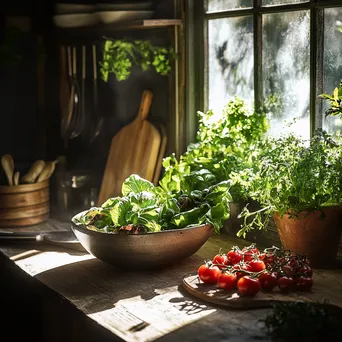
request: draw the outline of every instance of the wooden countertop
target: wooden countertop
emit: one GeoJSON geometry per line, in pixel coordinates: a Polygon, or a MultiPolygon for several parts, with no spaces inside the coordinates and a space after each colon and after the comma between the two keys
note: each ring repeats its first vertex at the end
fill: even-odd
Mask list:
{"type": "MultiPolygon", "coordinates": [[[[33,278],[36,287],[50,295],[54,295],[74,306],[83,316],[91,319],[86,322],[96,322],[103,329],[110,332],[111,340],[139,341],[224,341],[229,337],[229,341],[269,341],[258,321],[266,316],[268,309],[232,310],[204,303],[188,294],[180,285],[183,276],[196,270],[203,260],[212,258],[220,249],[227,250],[233,245],[246,246],[249,242],[222,234],[218,236],[212,236],[198,252],[182,262],[159,271],[132,272],[128,270],[119,270],[95,258],[89,254],[52,246],[28,245],[0,245],[0,258],[6,259],[7,264],[18,272],[23,272],[28,283],[33,278]]],[[[68,224],[61,224],[51,219],[46,227],[52,230],[67,229],[68,224]]],[[[338,277],[342,284],[341,269],[329,270],[329,276],[338,277]]],[[[97,337],[88,335],[89,341],[96,341],[97,337]]],[[[84,325],[75,328],[85,330],[84,325]]]]}

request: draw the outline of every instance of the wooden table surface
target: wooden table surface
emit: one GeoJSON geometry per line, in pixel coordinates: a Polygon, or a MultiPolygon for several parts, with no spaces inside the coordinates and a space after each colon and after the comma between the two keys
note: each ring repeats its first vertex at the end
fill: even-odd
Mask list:
{"type": "MultiPolygon", "coordinates": [[[[79,313],[87,318],[85,325],[79,326],[74,322],[74,329],[87,331],[86,326],[95,322],[99,327],[98,331],[106,332],[108,340],[141,341],[254,341],[269,341],[259,322],[268,313],[270,309],[233,310],[208,304],[192,297],[181,287],[181,280],[183,276],[196,270],[203,260],[212,258],[220,249],[227,250],[233,245],[245,246],[249,242],[222,234],[218,236],[212,236],[197,253],[180,263],[158,271],[132,272],[128,270],[120,270],[101,261],[86,253],[78,252],[53,246],[32,245],[0,245],[0,257],[5,259],[7,267],[11,267],[17,272],[21,272],[28,283],[33,281],[35,288],[72,305],[79,313]]],[[[51,220],[43,227],[50,230],[67,229],[68,225],[51,220]]],[[[327,271],[331,277],[339,277],[342,285],[341,269],[327,271]]],[[[88,341],[98,341],[97,336],[91,336],[90,331],[87,335],[88,341]]],[[[54,341],[59,341],[56,334],[54,341]]],[[[63,306],[60,311],[63,316],[63,306]]]]}

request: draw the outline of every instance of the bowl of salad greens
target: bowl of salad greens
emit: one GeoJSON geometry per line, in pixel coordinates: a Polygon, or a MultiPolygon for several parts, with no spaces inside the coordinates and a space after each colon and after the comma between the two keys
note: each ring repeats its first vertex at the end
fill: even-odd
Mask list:
{"type": "Polygon", "coordinates": [[[223,225],[223,221],[229,218],[230,182],[222,182],[201,190],[194,190],[190,191],[175,189],[171,191],[160,186],[155,186],[150,182],[135,175],[131,175],[122,184],[122,196],[110,198],[99,207],[94,207],[75,215],[72,219],[72,230],[84,248],[98,259],[118,267],[129,267],[137,269],[149,269],[161,267],[175,263],[197,252],[214,232],[218,232],[223,225]]]}

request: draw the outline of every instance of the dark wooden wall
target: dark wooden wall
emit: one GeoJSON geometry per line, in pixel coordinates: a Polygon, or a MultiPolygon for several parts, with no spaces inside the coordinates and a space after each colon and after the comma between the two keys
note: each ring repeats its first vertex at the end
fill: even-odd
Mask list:
{"type": "MultiPolygon", "coordinates": [[[[64,43],[58,35],[52,19],[55,2],[96,2],[88,0],[62,0],[6,0],[5,9],[1,17],[1,43],[8,27],[6,17],[25,16],[31,20],[29,31],[24,33],[15,41],[21,60],[14,65],[0,63],[0,92],[1,114],[0,156],[6,153],[13,155],[17,169],[23,173],[35,159],[53,160],[61,155],[66,156],[68,169],[89,170],[95,174],[95,187],[99,187],[107,156],[111,139],[122,126],[133,120],[138,111],[141,94],[144,89],[152,89],[154,96],[150,116],[150,120],[168,125],[170,118],[170,100],[172,96],[169,77],[157,75],[155,71],[142,72],[139,68],[133,67],[129,80],[118,82],[112,76],[108,83],[99,80],[99,99],[100,110],[104,117],[104,125],[99,137],[92,145],[88,144],[87,138],[81,137],[71,140],[66,149],[60,136],[59,74],[60,76],[59,45],[64,43]],[[39,72],[39,68],[43,68],[43,74],[39,72]]],[[[165,29],[157,31],[134,31],[113,33],[113,37],[122,38],[150,39],[152,43],[169,46],[172,42],[169,31],[165,29]]],[[[155,18],[173,18],[173,0],[155,0],[155,18]]],[[[78,44],[85,42],[90,46],[94,41],[85,37],[74,42],[78,44]]],[[[0,184],[5,183],[4,173],[0,170],[0,184]]],[[[101,48],[102,35],[100,35],[95,39],[101,48]]],[[[51,199],[54,200],[53,185],[51,199]]]]}

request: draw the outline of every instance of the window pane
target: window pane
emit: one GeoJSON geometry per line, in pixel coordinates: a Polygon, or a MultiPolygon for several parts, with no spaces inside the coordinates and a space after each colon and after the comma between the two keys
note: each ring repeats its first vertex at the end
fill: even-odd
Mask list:
{"type": "MultiPolygon", "coordinates": [[[[338,87],[342,77],[342,8],[332,8],[324,10],[324,68],[324,92],[327,93],[332,94],[334,88],[338,87]]],[[[323,115],[323,128],[332,134],[342,129],[342,120],[338,117],[329,117],[325,118],[323,115]]],[[[329,107],[329,101],[323,101],[323,114],[329,107]]]]}
{"type": "Polygon", "coordinates": [[[263,6],[270,5],[289,4],[294,3],[306,2],[310,2],[307,0],[263,0],[262,3],[263,6]]]}
{"type": "Polygon", "coordinates": [[[209,0],[208,3],[208,10],[211,11],[220,11],[233,9],[251,7],[253,6],[253,0],[228,0],[230,1],[224,0],[209,0]]]}
{"type": "Polygon", "coordinates": [[[264,97],[271,123],[270,134],[277,137],[284,130],[285,122],[290,123],[296,117],[296,121],[291,127],[286,129],[308,138],[310,134],[310,34],[309,30],[310,20],[308,11],[299,11],[276,14],[268,14],[263,16],[263,59],[264,97]]]}
{"type": "Polygon", "coordinates": [[[250,104],[254,101],[254,90],[253,79],[254,81],[253,66],[254,61],[253,54],[253,20],[251,16],[244,17],[217,19],[209,21],[209,100],[209,109],[221,109],[230,99],[236,95],[245,100],[250,104]]]}

